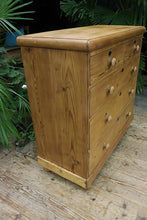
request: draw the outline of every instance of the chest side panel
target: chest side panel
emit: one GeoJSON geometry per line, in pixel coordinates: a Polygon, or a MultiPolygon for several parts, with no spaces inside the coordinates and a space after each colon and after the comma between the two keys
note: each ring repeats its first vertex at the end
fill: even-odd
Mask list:
{"type": "Polygon", "coordinates": [[[88,70],[87,63],[87,53],[60,50],[22,47],[22,52],[29,97],[37,144],[38,152],[38,156],[83,177],[87,177],[88,139],[88,119],[87,74],[88,70]]]}

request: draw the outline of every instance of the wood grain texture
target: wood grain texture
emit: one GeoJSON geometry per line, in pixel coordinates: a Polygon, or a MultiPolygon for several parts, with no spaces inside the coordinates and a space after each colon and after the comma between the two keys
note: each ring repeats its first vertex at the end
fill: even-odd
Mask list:
{"type": "Polygon", "coordinates": [[[3,220],[12,220],[16,219],[23,220],[29,220],[29,218],[28,218],[22,214],[14,208],[13,208],[9,205],[8,205],[7,201],[3,201],[0,197],[0,219],[3,220]]]}
{"type": "MultiPolygon", "coordinates": [[[[115,75],[114,73],[114,78],[116,81],[117,86],[115,87],[116,91],[114,92],[117,94],[110,95],[112,94],[106,95],[104,99],[102,94],[106,94],[106,90],[102,89],[105,87],[98,89],[101,91],[98,93],[94,93],[92,94],[96,96],[96,102],[91,104],[91,108],[94,112],[95,113],[90,119],[90,148],[93,148],[100,138],[105,136],[107,132],[110,132],[112,128],[112,124],[119,119],[120,114],[125,107],[126,107],[128,103],[132,102],[132,107],[135,96],[136,84],[137,77],[137,73],[133,73],[133,77],[131,72],[130,72],[131,77],[123,83],[121,83],[121,76],[117,77],[118,73],[115,75]],[[98,97],[103,98],[102,102],[99,101],[98,97]],[[111,122],[106,119],[108,118],[111,117],[111,122]],[[130,94],[130,91],[133,91],[133,94],[130,94]],[[100,92],[103,91],[103,93],[100,92]],[[94,106],[95,108],[92,107],[94,106]]],[[[109,82],[113,82],[113,78],[111,77],[109,82]]],[[[129,74],[126,75],[129,77],[129,74]]]]}
{"type": "Polygon", "coordinates": [[[90,85],[93,86],[98,83],[98,81],[103,79],[113,72],[118,71],[123,68],[124,63],[129,63],[133,57],[138,57],[139,60],[139,58],[141,50],[142,40],[142,35],[138,37],[135,37],[132,39],[128,41],[122,42],[121,43],[108,48],[101,52],[98,52],[94,55],[90,57],[90,72],[91,78],[90,85]],[[116,58],[116,62],[115,66],[109,66],[108,64],[108,60],[115,58],[116,58]],[[139,51],[134,52],[134,45],[139,45],[140,47],[139,51]]]}
{"type": "Polygon", "coordinates": [[[127,128],[133,116],[133,106],[135,94],[137,76],[142,39],[142,35],[144,31],[144,27],[114,26],[92,26],[35,34],[18,38],[18,42],[22,46],[22,53],[29,96],[38,150],[38,160],[41,165],[50,170],[78,184],[84,188],[88,188],[106,160],[111,154],[127,128]],[[104,145],[106,149],[103,149],[104,145]]]}
{"type": "Polygon", "coordinates": [[[1,186],[0,191],[0,196],[1,200],[13,208],[10,208],[3,206],[3,208],[5,207],[6,209],[11,211],[11,217],[12,218],[8,218],[9,216],[7,212],[7,216],[3,213],[3,209],[0,217],[1,220],[10,219],[19,219],[23,220],[34,219],[34,218],[38,220],[43,219],[55,220],[66,219],[81,220],[86,220],[86,219],[83,215],[83,217],[78,213],[65,205],[61,202],[58,201],[49,194],[44,193],[42,190],[38,190],[37,188],[33,187],[29,184],[23,180],[16,176],[10,172],[1,168],[0,169],[0,182],[1,186]],[[7,218],[2,218],[2,217],[6,217],[7,218]],[[24,216],[28,216],[28,218],[26,217],[24,216]]]}
{"type": "Polygon", "coordinates": [[[87,84],[88,71],[87,70],[87,55],[86,53],[56,50],[29,48],[22,48],[22,52],[28,89],[29,97],[37,142],[39,156],[56,164],[76,174],[80,174],[83,177],[87,177],[88,163],[87,165],[88,151],[88,123],[87,84]]]}
{"type": "Polygon", "coordinates": [[[42,158],[38,156],[38,163],[47,169],[54,172],[55,173],[73,182],[86,189],[87,187],[87,179],[85,178],[83,178],[75,174],[74,173],[67,170],[63,168],[58,166],[54,163],[49,162],[48,160],[42,159],[42,158]]]}
{"type": "MultiPolygon", "coordinates": [[[[97,142],[93,145],[91,144],[90,152],[89,169],[89,173],[91,173],[96,166],[100,167],[99,165],[99,161],[105,161],[105,153],[107,156],[106,155],[107,159],[109,154],[109,157],[111,153],[115,146],[117,145],[125,131],[128,127],[133,118],[133,113],[134,99],[127,105],[129,106],[125,106],[124,110],[119,114],[117,116],[111,125],[110,129],[107,129],[104,134],[100,136],[97,142]],[[108,149],[104,149],[104,145],[106,144],[109,144],[109,148],[108,149]],[[132,112],[130,116],[127,116],[128,112],[132,112]],[[119,121],[118,119],[119,117],[119,121]]],[[[100,164],[102,163],[104,162],[100,162],[100,164]]]]}
{"type": "Polygon", "coordinates": [[[139,65],[139,53],[138,55],[132,58],[131,58],[127,61],[122,63],[121,67],[115,72],[114,73],[110,72],[108,76],[102,80],[100,81],[94,86],[89,88],[90,102],[90,117],[91,117],[97,112],[102,109],[104,104],[107,103],[107,107],[114,108],[114,114],[116,110],[114,106],[116,99],[119,101],[120,105],[120,111],[124,105],[124,101],[123,103],[122,100],[128,102],[134,94],[129,94],[130,89],[134,89],[134,93],[135,93],[136,83],[138,73],[139,65]],[[108,91],[110,87],[114,87],[114,91],[111,95],[108,91]],[[131,71],[133,65],[134,66],[138,69],[134,72],[131,71]]]}
{"type": "Polygon", "coordinates": [[[90,26],[77,28],[67,29],[55,31],[41,33],[28,35],[19,37],[18,36],[17,41],[18,45],[24,46],[43,47],[48,48],[63,49],[70,50],[93,51],[99,49],[108,45],[112,45],[121,41],[123,41],[132,37],[135,35],[139,35],[144,33],[145,32],[145,28],[144,27],[126,26],[120,26],[100,25],[93,25],[95,26],[90,26]]]}

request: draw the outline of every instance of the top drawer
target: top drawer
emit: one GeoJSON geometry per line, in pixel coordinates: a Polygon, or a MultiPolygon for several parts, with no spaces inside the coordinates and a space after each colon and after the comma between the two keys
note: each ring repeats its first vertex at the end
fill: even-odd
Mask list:
{"type": "Polygon", "coordinates": [[[99,82],[94,86],[89,88],[90,106],[90,118],[103,107],[105,103],[112,103],[115,97],[118,96],[121,91],[123,87],[128,87],[128,91],[133,86],[134,91],[136,87],[135,84],[137,79],[137,75],[139,64],[139,54],[135,54],[137,55],[133,56],[133,59],[129,58],[126,62],[124,61],[120,67],[122,67],[117,71],[113,73],[112,73],[107,77],[103,80],[99,82]]]}
{"type": "Polygon", "coordinates": [[[90,77],[91,77],[90,81],[90,85],[96,84],[97,80],[100,80],[106,77],[111,73],[114,71],[117,71],[117,69],[120,69],[121,63],[130,57],[133,56],[138,53],[139,54],[140,54],[142,38],[142,36],[138,37],[137,39],[137,37],[131,40],[119,45],[108,49],[95,55],[90,57],[90,77]]]}

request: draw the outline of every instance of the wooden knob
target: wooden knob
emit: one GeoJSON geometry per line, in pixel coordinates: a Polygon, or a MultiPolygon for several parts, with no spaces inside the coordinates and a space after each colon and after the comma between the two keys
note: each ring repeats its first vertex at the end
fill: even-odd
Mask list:
{"type": "Polygon", "coordinates": [[[134,70],[135,73],[137,71],[137,67],[135,65],[134,70]]]}
{"type": "Polygon", "coordinates": [[[130,112],[127,114],[130,116],[133,114],[130,112]]]}
{"type": "Polygon", "coordinates": [[[129,95],[133,94],[135,90],[134,89],[130,89],[129,91],[129,95]]]}
{"type": "Polygon", "coordinates": [[[137,67],[135,66],[134,68],[132,65],[131,72],[136,72],[137,71],[137,67]]]}
{"type": "Polygon", "coordinates": [[[115,89],[114,86],[108,86],[107,89],[107,94],[113,94],[115,89]]]}
{"type": "Polygon", "coordinates": [[[111,65],[114,66],[115,66],[116,62],[116,58],[112,58],[111,65]]]}
{"type": "Polygon", "coordinates": [[[110,144],[108,143],[106,144],[104,144],[103,149],[103,150],[107,149],[106,150],[110,147],[110,144]]]}
{"type": "Polygon", "coordinates": [[[128,117],[129,117],[133,114],[130,112],[129,112],[125,115],[128,117]]]}
{"type": "Polygon", "coordinates": [[[106,122],[110,122],[112,120],[112,116],[110,116],[112,115],[108,116],[107,112],[105,115],[105,120],[106,122]]]}
{"type": "Polygon", "coordinates": [[[108,121],[109,123],[112,119],[112,116],[110,116],[112,115],[108,116],[108,121]]]}
{"type": "Polygon", "coordinates": [[[140,46],[138,44],[136,47],[136,51],[138,52],[140,48],[140,46]]]}
{"type": "Polygon", "coordinates": [[[134,52],[138,52],[140,48],[140,46],[138,45],[134,45],[134,52]]]}
{"type": "Polygon", "coordinates": [[[110,94],[113,94],[114,92],[114,86],[111,86],[110,89],[110,94]]]}

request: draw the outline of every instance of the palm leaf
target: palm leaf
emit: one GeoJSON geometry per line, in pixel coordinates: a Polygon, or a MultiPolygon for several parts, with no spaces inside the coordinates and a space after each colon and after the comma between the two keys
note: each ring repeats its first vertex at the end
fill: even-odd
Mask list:
{"type": "Polygon", "coordinates": [[[15,11],[17,10],[31,4],[33,2],[31,1],[30,1],[26,3],[20,4],[21,1],[19,0],[0,0],[0,6],[1,4],[0,11],[0,27],[12,33],[12,30],[15,31],[21,35],[21,33],[12,23],[12,21],[19,20],[33,20],[30,18],[22,17],[19,15],[31,14],[29,13],[34,13],[34,11],[25,11],[19,12],[15,11]]]}

